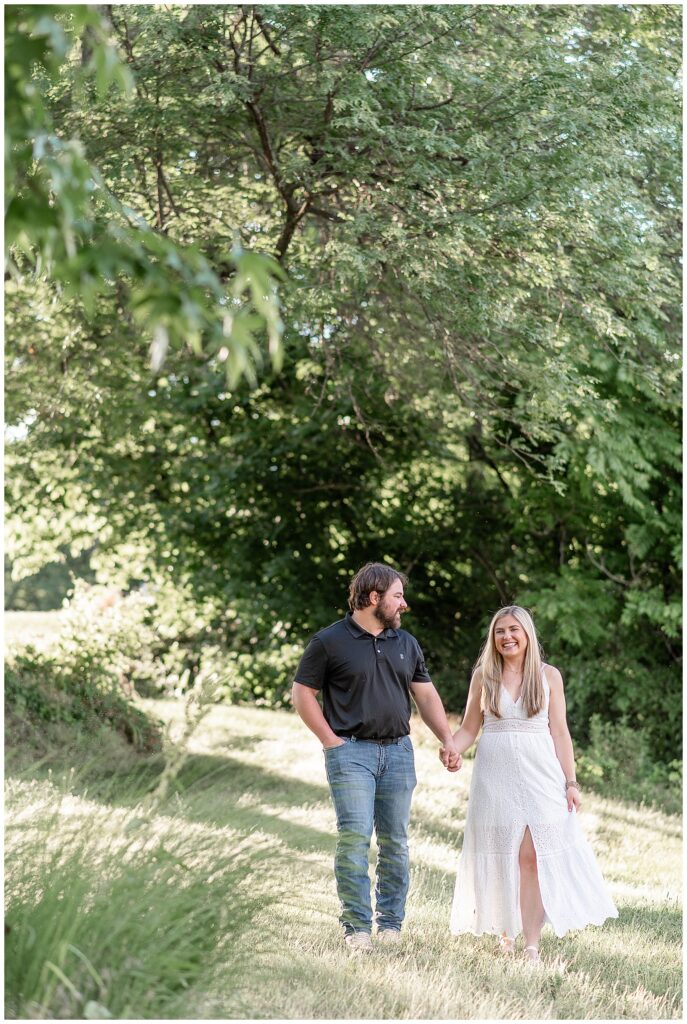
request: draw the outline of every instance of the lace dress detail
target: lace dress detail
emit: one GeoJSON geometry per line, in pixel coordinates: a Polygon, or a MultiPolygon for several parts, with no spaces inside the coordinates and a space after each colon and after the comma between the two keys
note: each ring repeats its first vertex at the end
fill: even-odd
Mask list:
{"type": "Polygon", "coordinates": [[[580,828],[575,810],[568,812],[565,790],[565,776],[556,755],[548,720],[549,686],[544,674],[545,705],[537,715],[528,718],[519,698],[515,703],[502,686],[500,702],[501,719],[485,711],[483,730],[475,757],[462,852],[460,856],[451,917],[451,930],[455,935],[463,932],[504,934],[514,939],[522,929],[519,901],[519,849],[527,827],[529,827],[537,854],[539,884],[547,921],[560,938],[570,929],[577,929],[618,916],[590,846],[580,828]]]}
{"type": "Polygon", "coordinates": [[[532,718],[523,720],[510,718],[500,720],[490,715],[489,720],[484,723],[483,728],[483,732],[549,732],[548,720],[540,720],[537,715],[532,718]]]}

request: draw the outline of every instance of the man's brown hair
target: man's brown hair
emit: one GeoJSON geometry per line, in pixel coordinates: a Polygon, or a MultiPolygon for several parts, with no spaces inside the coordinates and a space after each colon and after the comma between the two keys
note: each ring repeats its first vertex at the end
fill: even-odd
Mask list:
{"type": "Polygon", "coordinates": [[[405,587],[409,578],[404,574],[388,565],[372,562],[365,565],[358,571],[350,583],[348,604],[351,610],[361,610],[371,605],[370,593],[375,590],[381,597],[398,579],[405,587]]]}

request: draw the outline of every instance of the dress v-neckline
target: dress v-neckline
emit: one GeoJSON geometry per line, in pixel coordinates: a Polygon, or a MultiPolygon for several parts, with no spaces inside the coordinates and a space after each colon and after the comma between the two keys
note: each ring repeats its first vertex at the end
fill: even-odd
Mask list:
{"type": "Polygon", "coordinates": [[[520,701],[522,694],[522,684],[520,688],[520,693],[515,701],[511,695],[504,683],[501,683],[502,688],[506,693],[514,706],[520,701]]]}

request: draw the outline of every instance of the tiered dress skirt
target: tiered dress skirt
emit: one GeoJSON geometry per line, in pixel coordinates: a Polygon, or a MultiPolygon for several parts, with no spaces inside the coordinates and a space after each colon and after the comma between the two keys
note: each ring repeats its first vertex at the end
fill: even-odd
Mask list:
{"type": "Polygon", "coordinates": [[[528,827],[536,849],[539,883],[546,919],[559,938],[569,930],[601,923],[618,915],[591,848],[580,827],[576,810],[569,811],[565,794],[565,779],[549,729],[547,708],[529,720],[514,703],[501,719],[487,713],[474,763],[464,841],[459,863],[450,926],[454,935],[463,932],[505,934],[514,939],[522,930],[519,900],[519,848],[528,827]]]}

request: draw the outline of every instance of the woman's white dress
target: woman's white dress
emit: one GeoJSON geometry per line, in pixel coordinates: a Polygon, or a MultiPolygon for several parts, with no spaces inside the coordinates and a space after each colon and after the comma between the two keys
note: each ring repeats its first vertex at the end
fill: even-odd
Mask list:
{"type": "Polygon", "coordinates": [[[547,921],[560,938],[570,929],[579,929],[618,916],[590,846],[580,828],[575,810],[568,811],[565,789],[565,776],[556,754],[548,720],[549,686],[544,674],[545,705],[537,715],[528,718],[519,698],[515,703],[502,685],[499,718],[486,711],[473,769],[463,846],[459,861],[451,919],[451,931],[455,934],[464,932],[504,934],[514,939],[522,929],[519,901],[519,848],[528,826],[536,849],[540,890],[547,921]]]}

